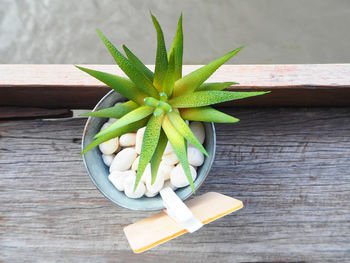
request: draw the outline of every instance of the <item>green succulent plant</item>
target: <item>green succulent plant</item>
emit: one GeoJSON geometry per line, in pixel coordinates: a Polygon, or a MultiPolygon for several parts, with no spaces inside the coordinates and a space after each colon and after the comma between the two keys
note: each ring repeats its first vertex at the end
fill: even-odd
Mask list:
{"type": "Polygon", "coordinates": [[[185,120],[208,122],[233,123],[240,120],[208,106],[213,104],[265,94],[266,92],[241,92],[221,91],[225,88],[239,83],[232,82],[214,83],[204,83],[219,67],[240,51],[243,47],[238,48],[185,76],[182,76],[183,44],[182,14],[179,19],[176,34],[169,52],[167,53],[162,30],[156,18],[151,14],[152,20],[157,33],[157,47],[154,73],[149,69],[124,45],[125,56],[97,29],[99,35],[120,68],[127,75],[129,79],[107,73],[81,67],[76,67],[106,84],[129,100],[122,104],[83,115],[88,116],[108,118],[117,118],[115,122],[95,135],[95,140],[84,149],[81,154],[85,153],[102,143],[111,139],[136,130],[146,125],[141,151],[134,190],[135,190],[148,163],[151,163],[152,184],[155,180],[162,155],[169,140],[181,164],[191,186],[193,192],[195,191],[187,157],[187,141],[191,143],[207,156],[207,152],[191,131],[185,120]]]}

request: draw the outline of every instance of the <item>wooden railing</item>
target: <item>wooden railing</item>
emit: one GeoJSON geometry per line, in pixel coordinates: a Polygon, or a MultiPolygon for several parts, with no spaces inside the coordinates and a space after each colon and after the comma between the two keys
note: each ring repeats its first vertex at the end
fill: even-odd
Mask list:
{"type": "MultiPolygon", "coordinates": [[[[232,91],[253,90],[271,90],[271,94],[231,102],[222,105],[237,106],[350,106],[350,64],[304,64],[302,65],[225,65],[215,72],[208,82],[227,81],[233,81],[241,83],[227,88],[232,91]]],[[[90,109],[111,89],[107,86],[77,69],[72,65],[0,65],[0,106],[11,112],[18,111],[17,107],[31,107],[53,109],[90,109]]],[[[84,65],[87,67],[124,76],[122,72],[116,65],[84,65]]],[[[200,65],[186,65],[183,70],[185,75],[201,66],[200,65]]],[[[58,112],[64,116],[66,112],[58,112]]]]}

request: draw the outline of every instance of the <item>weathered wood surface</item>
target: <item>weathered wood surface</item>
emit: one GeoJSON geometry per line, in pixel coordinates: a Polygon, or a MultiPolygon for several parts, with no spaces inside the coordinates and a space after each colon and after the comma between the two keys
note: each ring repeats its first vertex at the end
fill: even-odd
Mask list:
{"type": "MultiPolygon", "coordinates": [[[[218,69],[208,81],[212,82],[219,81],[235,81],[241,84],[230,87],[229,90],[273,90],[271,94],[239,101],[230,102],[229,105],[240,106],[350,106],[350,64],[312,64],[308,65],[225,65],[218,69]]],[[[10,106],[44,107],[51,108],[70,108],[77,109],[93,107],[110,89],[102,83],[77,69],[72,65],[0,65],[0,105],[10,106]]],[[[125,76],[116,65],[85,65],[87,67],[119,75],[125,76]]],[[[201,65],[186,65],[183,70],[185,75],[196,69],[201,65]]]]}
{"type": "Polygon", "coordinates": [[[96,190],[86,173],[79,154],[84,119],[48,120],[31,120],[0,123],[0,262],[203,262],[350,262],[350,108],[259,108],[255,109],[241,108],[225,108],[228,112],[242,119],[235,125],[223,124],[217,125],[217,156],[213,167],[199,194],[211,191],[216,191],[242,200],[246,206],[241,210],[211,223],[198,232],[182,236],[143,254],[133,255],[122,232],[122,227],[148,216],[154,212],[137,212],[118,207],[107,200],[96,190]]]}

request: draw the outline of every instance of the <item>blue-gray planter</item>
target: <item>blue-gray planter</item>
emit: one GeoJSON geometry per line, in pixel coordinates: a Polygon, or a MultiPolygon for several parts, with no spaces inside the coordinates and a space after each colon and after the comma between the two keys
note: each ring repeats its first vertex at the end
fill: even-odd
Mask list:
{"type": "MultiPolygon", "coordinates": [[[[162,200],[159,195],[151,198],[147,197],[143,197],[138,199],[133,199],[129,198],[122,192],[118,191],[108,179],[109,169],[103,162],[101,153],[98,147],[96,147],[84,155],[83,158],[84,164],[89,175],[92,181],[102,194],[114,203],[125,208],[136,210],[158,210],[164,208],[162,200]]],[[[205,128],[206,138],[204,144],[205,149],[206,149],[210,157],[206,157],[202,166],[197,169],[197,177],[194,183],[195,189],[198,189],[205,179],[208,174],[214,160],[216,147],[216,142],[215,129],[213,123],[203,123],[205,128]]],[[[89,117],[86,123],[82,139],[82,148],[84,148],[93,141],[93,136],[100,130],[102,126],[107,120],[106,118],[89,117]]],[[[119,94],[113,91],[111,91],[101,99],[94,109],[95,111],[113,106],[116,103],[120,101],[125,101],[125,98],[119,94]]],[[[188,187],[180,188],[175,192],[183,201],[192,195],[192,191],[189,185],[188,187]]]]}

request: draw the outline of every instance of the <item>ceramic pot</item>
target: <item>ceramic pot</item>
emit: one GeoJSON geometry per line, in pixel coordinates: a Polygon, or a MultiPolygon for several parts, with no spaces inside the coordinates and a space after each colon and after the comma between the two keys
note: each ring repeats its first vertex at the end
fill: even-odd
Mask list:
{"type": "MultiPolygon", "coordinates": [[[[102,155],[98,147],[95,148],[83,155],[84,164],[89,176],[95,185],[102,194],[111,201],[116,204],[123,207],[134,210],[158,210],[164,208],[164,206],[160,195],[150,198],[145,196],[137,199],[128,198],[123,192],[118,191],[108,179],[109,169],[104,163],[102,159],[102,155]]],[[[206,178],[214,161],[216,148],[216,138],[214,124],[212,123],[203,123],[205,128],[206,137],[204,142],[204,146],[210,156],[205,158],[203,165],[197,169],[197,177],[194,183],[195,189],[197,190],[206,178]]],[[[107,118],[89,117],[85,126],[82,139],[82,150],[93,141],[93,136],[100,131],[101,127],[107,120],[107,118]]],[[[94,111],[104,109],[113,106],[115,103],[127,100],[121,95],[112,90],[101,99],[95,107],[94,111]]],[[[193,194],[190,186],[178,189],[174,192],[183,200],[185,200],[193,194]]]]}

